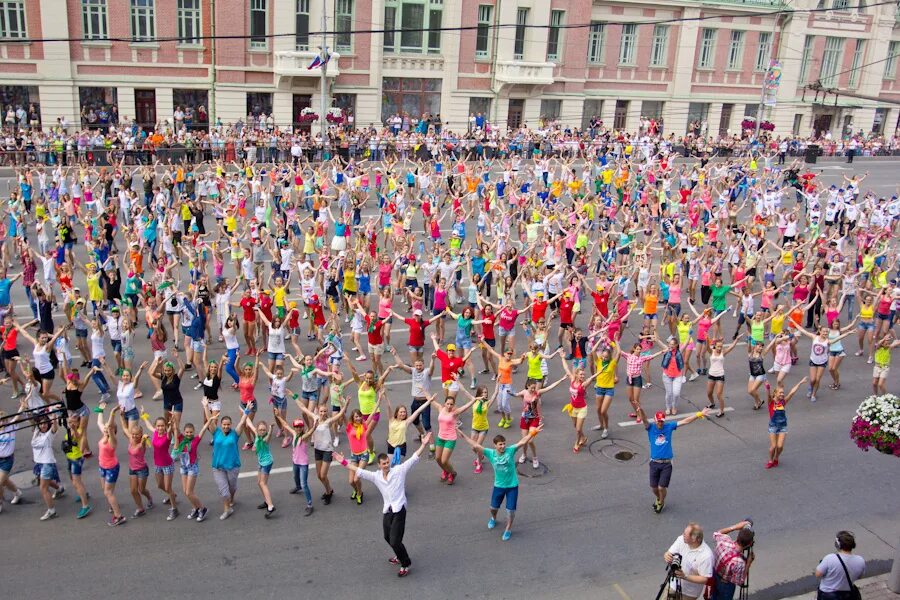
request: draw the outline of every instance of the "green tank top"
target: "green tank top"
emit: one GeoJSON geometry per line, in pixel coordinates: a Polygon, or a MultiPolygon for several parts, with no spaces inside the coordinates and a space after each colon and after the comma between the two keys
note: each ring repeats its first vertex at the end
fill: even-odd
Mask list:
{"type": "Polygon", "coordinates": [[[365,390],[359,387],[358,392],[358,396],[360,411],[365,415],[369,415],[374,412],[376,401],[376,390],[373,388],[369,388],[365,390]]]}
{"type": "Polygon", "coordinates": [[[684,347],[688,342],[690,337],[691,323],[677,322],[677,328],[679,336],[679,344],[684,347]]]}
{"type": "Polygon", "coordinates": [[[751,332],[751,337],[753,341],[760,344],[764,342],[765,330],[765,323],[761,321],[757,322],[756,320],[750,322],[751,332]]]}
{"type": "Polygon", "coordinates": [[[528,365],[527,377],[533,379],[543,379],[543,374],[541,370],[541,358],[540,354],[533,355],[529,352],[526,356],[528,365]]]}

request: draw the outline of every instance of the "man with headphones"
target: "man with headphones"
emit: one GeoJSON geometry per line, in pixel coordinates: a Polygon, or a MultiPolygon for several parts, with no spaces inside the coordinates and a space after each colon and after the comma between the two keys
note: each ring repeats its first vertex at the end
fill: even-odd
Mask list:
{"type": "Polygon", "coordinates": [[[865,560],[860,556],[852,553],[856,546],[854,533],[847,531],[841,531],[836,534],[834,545],[837,552],[826,555],[816,568],[815,574],[819,581],[817,600],[858,600],[861,596],[853,583],[865,575],[865,560]]]}

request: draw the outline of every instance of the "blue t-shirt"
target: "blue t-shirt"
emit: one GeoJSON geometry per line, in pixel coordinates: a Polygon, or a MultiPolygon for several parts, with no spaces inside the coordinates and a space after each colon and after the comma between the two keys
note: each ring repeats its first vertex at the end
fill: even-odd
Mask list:
{"type": "Polygon", "coordinates": [[[239,441],[239,437],[233,428],[227,435],[218,427],[213,434],[213,447],[211,467],[215,469],[231,470],[241,466],[239,451],[238,447],[239,441]]]}
{"type": "Polygon", "coordinates": [[[0,306],[5,306],[11,304],[10,294],[10,290],[12,283],[11,279],[5,278],[0,280],[0,306]]]}
{"type": "Polygon", "coordinates": [[[677,422],[672,421],[670,422],[664,422],[661,429],[657,427],[655,423],[650,425],[647,429],[648,438],[650,447],[650,456],[651,460],[671,460],[674,456],[672,445],[672,434],[677,427],[677,422]]]}
{"type": "Polygon", "coordinates": [[[476,274],[483,277],[485,272],[486,261],[484,257],[478,256],[473,256],[471,259],[471,265],[473,274],[476,274]]]}

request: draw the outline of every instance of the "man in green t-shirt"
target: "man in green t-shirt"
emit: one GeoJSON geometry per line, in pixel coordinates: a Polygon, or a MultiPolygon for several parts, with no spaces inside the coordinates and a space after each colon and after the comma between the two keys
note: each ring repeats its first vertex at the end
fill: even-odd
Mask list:
{"type": "Polygon", "coordinates": [[[490,517],[487,528],[492,529],[496,526],[496,516],[501,505],[506,499],[507,519],[506,527],[502,535],[503,542],[509,540],[516,509],[518,494],[518,479],[516,468],[515,454],[520,447],[531,441],[541,431],[543,424],[538,427],[531,428],[526,436],[512,446],[507,446],[506,438],[502,435],[496,435],[493,439],[494,449],[485,449],[462,431],[458,430],[459,435],[477,452],[482,452],[494,469],[494,484],[491,497],[490,508],[490,517]]]}

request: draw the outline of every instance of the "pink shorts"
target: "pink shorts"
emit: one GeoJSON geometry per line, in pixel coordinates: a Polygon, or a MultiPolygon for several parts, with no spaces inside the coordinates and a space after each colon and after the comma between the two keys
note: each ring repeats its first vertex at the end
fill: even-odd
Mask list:
{"type": "MultiPolygon", "coordinates": [[[[373,421],[374,423],[378,423],[380,419],[380,412],[374,414],[373,421]]],[[[368,414],[364,414],[362,415],[364,420],[367,420],[370,415],[368,414]]]]}

